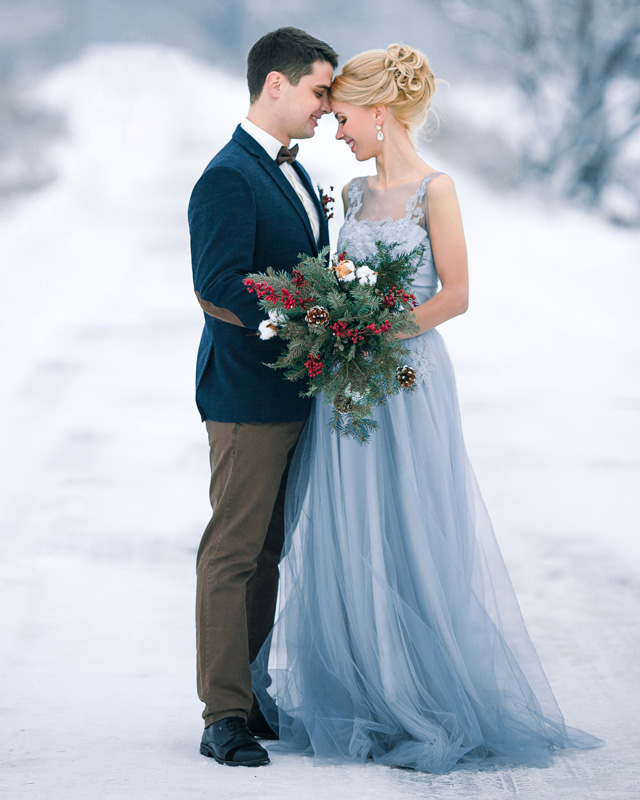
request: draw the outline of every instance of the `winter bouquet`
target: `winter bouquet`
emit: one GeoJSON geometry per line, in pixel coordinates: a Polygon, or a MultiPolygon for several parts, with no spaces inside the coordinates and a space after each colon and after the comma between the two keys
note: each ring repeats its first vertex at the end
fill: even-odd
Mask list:
{"type": "Polygon", "coordinates": [[[282,354],[270,367],[284,370],[287,378],[293,381],[307,379],[307,389],[301,392],[302,396],[324,395],[325,402],[333,404],[332,428],[337,432],[366,442],[377,423],[371,416],[374,407],[385,402],[387,397],[404,389],[412,390],[416,376],[414,370],[406,364],[406,351],[396,334],[414,335],[420,331],[411,311],[418,305],[410,289],[414,273],[422,254],[422,247],[398,256],[397,247],[376,242],[376,255],[365,263],[348,257],[346,252],[340,253],[327,264],[327,247],[316,257],[302,256],[297,268],[290,273],[269,268],[266,273],[251,274],[243,281],[248,291],[256,294],[268,317],[260,326],[260,337],[266,339],[277,336],[287,344],[282,354]]]}

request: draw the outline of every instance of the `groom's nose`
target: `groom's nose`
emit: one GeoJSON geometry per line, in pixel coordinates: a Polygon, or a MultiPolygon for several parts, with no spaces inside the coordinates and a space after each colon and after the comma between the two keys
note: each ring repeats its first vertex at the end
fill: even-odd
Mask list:
{"type": "Polygon", "coordinates": [[[323,114],[331,113],[332,109],[330,98],[327,96],[324,97],[321,107],[321,114],[325,115],[323,114]]]}

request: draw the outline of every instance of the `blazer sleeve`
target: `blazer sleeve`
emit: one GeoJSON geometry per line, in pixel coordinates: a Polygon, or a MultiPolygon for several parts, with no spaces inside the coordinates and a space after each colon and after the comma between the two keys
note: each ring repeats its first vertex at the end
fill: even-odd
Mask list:
{"type": "Polygon", "coordinates": [[[256,329],[266,315],[257,305],[256,296],[248,292],[242,282],[248,273],[253,272],[253,260],[256,237],[256,201],[249,182],[240,171],[229,166],[215,165],[205,171],[194,188],[189,205],[189,221],[194,288],[200,301],[232,312],[246,327],[256,329]]]}

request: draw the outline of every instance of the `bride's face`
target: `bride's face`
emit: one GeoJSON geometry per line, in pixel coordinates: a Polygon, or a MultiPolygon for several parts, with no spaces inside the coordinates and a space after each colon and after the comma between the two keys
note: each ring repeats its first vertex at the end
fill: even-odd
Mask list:
{"type": "Polygon", "coordinates": [[[359,161],[365,161],[377,155],[380,151],[380,144],[376,138],[377,132],[374,111],[371,107],[359,106],[337,101],[332,101],[332,109],[338,123],[338,129],[336,135],[336,139],[345,141],[359,161]]]}

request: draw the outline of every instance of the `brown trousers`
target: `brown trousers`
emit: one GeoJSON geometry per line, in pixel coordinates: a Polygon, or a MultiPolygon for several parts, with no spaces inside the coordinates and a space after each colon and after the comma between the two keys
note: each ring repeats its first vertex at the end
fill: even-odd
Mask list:
{"type": "Polygon", "coordinates": [[[198,694],[205,707],[203,714],[206,725],[228,716],[249,717],[253,702],[250,666],[273,626],[279,573],[278,568],[284,537],[284,498],[289,465],[304,422],[263,424],[229,423],[206,421],[209,439],[211,473],[210,496],[213,514],[200,543],[197,559],[197,590],[196,611],[198,694]]]}

